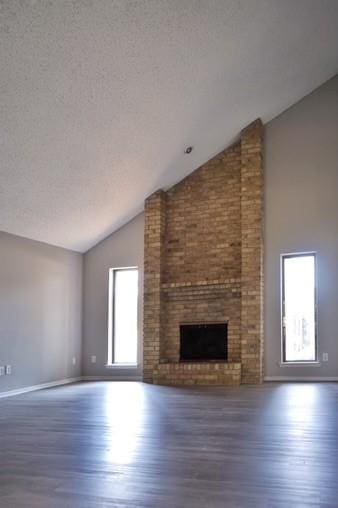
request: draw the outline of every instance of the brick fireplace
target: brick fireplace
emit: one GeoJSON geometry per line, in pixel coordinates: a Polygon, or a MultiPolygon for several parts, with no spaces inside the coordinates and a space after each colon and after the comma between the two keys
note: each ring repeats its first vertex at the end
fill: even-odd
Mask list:
{"type": "Polygon", "coordinates": [[[263,136],[263,128],[260,120],[256,120],[241,132],[240,140],[205,164],[166,192],[160,190],[151,195],[145,203],[144,317],[144,381],[162,384],[224,384],[261,383],[263,376],[263,136]],[[208,353],[205,359],[199,351],[199,358],[184,362],[180,356],[182,326],[201,326],[226,324],[226,356],[220,357],[208,353]]]}

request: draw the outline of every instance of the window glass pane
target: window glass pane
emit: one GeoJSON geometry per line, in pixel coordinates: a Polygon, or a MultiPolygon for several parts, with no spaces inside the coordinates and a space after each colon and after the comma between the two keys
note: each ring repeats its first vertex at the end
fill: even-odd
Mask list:
{"type": "Polygon", "coordinates": [[[305,256],[284,257],[284,318],[284,361],[316,361],[315,324],[315,260],[314,255],[303,255],[305,256]]]}
{"type": "Polygon", "coordinates": [[[114,313],[113,317],[114,327],[114,363],[137,363],[137,306],[138,284],[138,269],[127,269],[125,270],[118,270],[114,271],[114,313]]]}

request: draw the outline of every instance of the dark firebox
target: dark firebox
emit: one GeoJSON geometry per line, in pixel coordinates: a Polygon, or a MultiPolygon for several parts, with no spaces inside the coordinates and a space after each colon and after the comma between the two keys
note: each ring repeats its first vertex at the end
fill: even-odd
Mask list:
{"type": "Polygon", "coordinates": [[[227,361],[227,323],[216,323],[214,324],[194,324],[180,325],[180,361],[227,361]]]}

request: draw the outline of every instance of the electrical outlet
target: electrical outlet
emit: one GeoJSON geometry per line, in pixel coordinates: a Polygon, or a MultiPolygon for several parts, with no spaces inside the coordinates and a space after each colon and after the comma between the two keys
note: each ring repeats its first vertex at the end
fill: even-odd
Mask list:
{"type": "Polygon", "coordinates": [[[4,366],[0,366],[0,376],[6,375],[5,374],[5,367],[4,366]]]}
{"type": "Polygon", "coordinates": [[[91,357],[91,363],[95,364],[96,362],[96,357],[97,356],[93,355],[91,357]]]}
{"type": "Polygon", "coordinates": [[[328,362],[328,353],[324,353],[323,352],[322,357],[323,362],[328,362]]]}
{"type": "Polygon", "coordinates": [[[12,373],[12,366],[10,365],[6,365],[5,368],[5,374],[7,375],[11,375],[12,373]]]}
{"type": "Polygon", "coordinates": [[[72,364],[75,365],[76,365],[76,357],[73,357],[72,360],[72,364]]]}

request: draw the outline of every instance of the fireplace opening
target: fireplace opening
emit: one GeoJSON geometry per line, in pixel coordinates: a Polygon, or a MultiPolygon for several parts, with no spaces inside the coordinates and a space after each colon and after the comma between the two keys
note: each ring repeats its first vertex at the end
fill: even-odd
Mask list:
{"type": "Polygon", "coordinates": [[[180,325],[180,361],[227,361],[227,323],[216,323],[214,324],[198,324],[180,325]]]}

